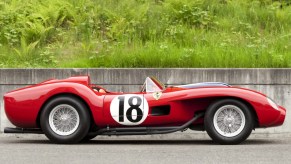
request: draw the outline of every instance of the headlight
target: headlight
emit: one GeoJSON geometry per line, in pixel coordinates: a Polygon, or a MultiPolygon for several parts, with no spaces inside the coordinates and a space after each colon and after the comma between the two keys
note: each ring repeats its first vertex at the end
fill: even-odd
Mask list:
{"type": "Polygon", "coordinates": [[[272,107],[277,110],[279,110],[278,106],[271,98],[267,97],[267,100],[272,107]]]}

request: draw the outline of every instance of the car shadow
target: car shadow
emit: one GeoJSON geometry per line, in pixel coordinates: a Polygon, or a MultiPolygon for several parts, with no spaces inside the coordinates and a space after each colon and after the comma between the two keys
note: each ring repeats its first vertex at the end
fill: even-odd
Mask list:
{"type": "MultiPolygon", "coordinates": [[[[160,140],[162,139],[156,140],[139,140],[141,139],[135,140],[132,139],[128,140],[124,139],[120,140],[114,140],[94,139],[89,141],[76,144],[74,145],[220,145],[209,139],[200,139],[194,140],[196,139],[190,140],[160,140]]],[[[29,139],[20,139],[14,138],[16,139],[10,140],[2,141],[2,143],[13,144],[56,144],[46,139],[35,139],[37,140],[29,139]]],[[[273,139],[275,140],[269,139],[249,139],[238,145],[261,145],[266,144],[264,145],[273,144],[280,144],[280,141],[273,139]]]]}
{"type": "MultiPolygon", "coordinates": [[[[107,145],[105,144],[112,145],[156,145],[220,145],[209,139],[207,140],[200,140],[202,139],[192,140],[98,140],[94,139],[94,140],[87,141],[86,143],[80,143],[83,144],[98,144],[107,145]]],[[[249,139],[240,144],[241,145],[250,145],[267,144],[271,144],[278,143],[278,141],[274,141],[267,139],[266,140],[262,139],[249,139]]]]}
{"type": "Polygon", "coordinates": [[[131,140],[133,139],[127,140],[99,140],[94,139],[80,144],[90,144],[113,145],[205,145],[216,144],[211,140],[131,140]]]}

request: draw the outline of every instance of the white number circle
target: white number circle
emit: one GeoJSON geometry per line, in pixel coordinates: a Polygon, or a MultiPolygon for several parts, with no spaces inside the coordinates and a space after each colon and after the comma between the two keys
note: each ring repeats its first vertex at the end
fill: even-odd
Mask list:
{"type": "Polygon", "coordinates": [[[148,115],[149,110],[149,106],[147,100],[141,95],[129,94],[125,94],[127,95],[122,95],[114,97],[110,105],[110,112],[113,119],[120,124],[125,125],[137,125],[141,124],[145,120],[148,115]]]}

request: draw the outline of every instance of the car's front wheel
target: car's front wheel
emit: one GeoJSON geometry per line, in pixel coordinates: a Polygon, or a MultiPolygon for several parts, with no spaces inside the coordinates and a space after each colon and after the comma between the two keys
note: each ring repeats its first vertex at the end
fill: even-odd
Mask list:
{"type": "Polygon", "coordinates": [[[43,131],[48,138],[52,141],[56,143],[62,143],[67,144],[76,143],[82,140],[89,131],[90,123],[90,116],[87,109],[86,105],[76,98],[71,96],[60,96],[62,97],[57,97],[48,102],[45,106],[40,116],[40,124],[43,131]]]}
{"type": "Polygon", "coordinates": [[[247,139],[251,132],[254,127],[254,118],[252,113],[248,106],[240,101],[232,99],[225,99],[216,102],[210,105],[205,114],[204,121],[205,128],[209,136],[216,142],[223,144],[237,144],[242,142],[247,139]]]}

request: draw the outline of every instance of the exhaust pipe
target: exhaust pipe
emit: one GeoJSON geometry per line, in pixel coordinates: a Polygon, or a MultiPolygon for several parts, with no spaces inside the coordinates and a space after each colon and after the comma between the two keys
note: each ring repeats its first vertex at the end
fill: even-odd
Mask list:
{"type": "Polygon", "coordinates": [[[91,132],[88,134],[93,135],[144,135],[159,134],[163,134],[172,133],[177,131],[181,131],[188,127],[195,121],[200,118],[205,114],[203,113],[198,113],[198,114],[193,117],[193,118],[184,124],[180,126],[166,127],[139,127],[127,128],[129,127],[123,128],[104,128],[99,130],[95,132],[91,132]]]}
{"type": "Polygon", "coordinates": [[[40,129],[35,128],[33,129],[16,128],[11,128],[8,127],[4,128],[4,133],[26,133],[39,134],[43,134],[42,130],[40,129]]]}

